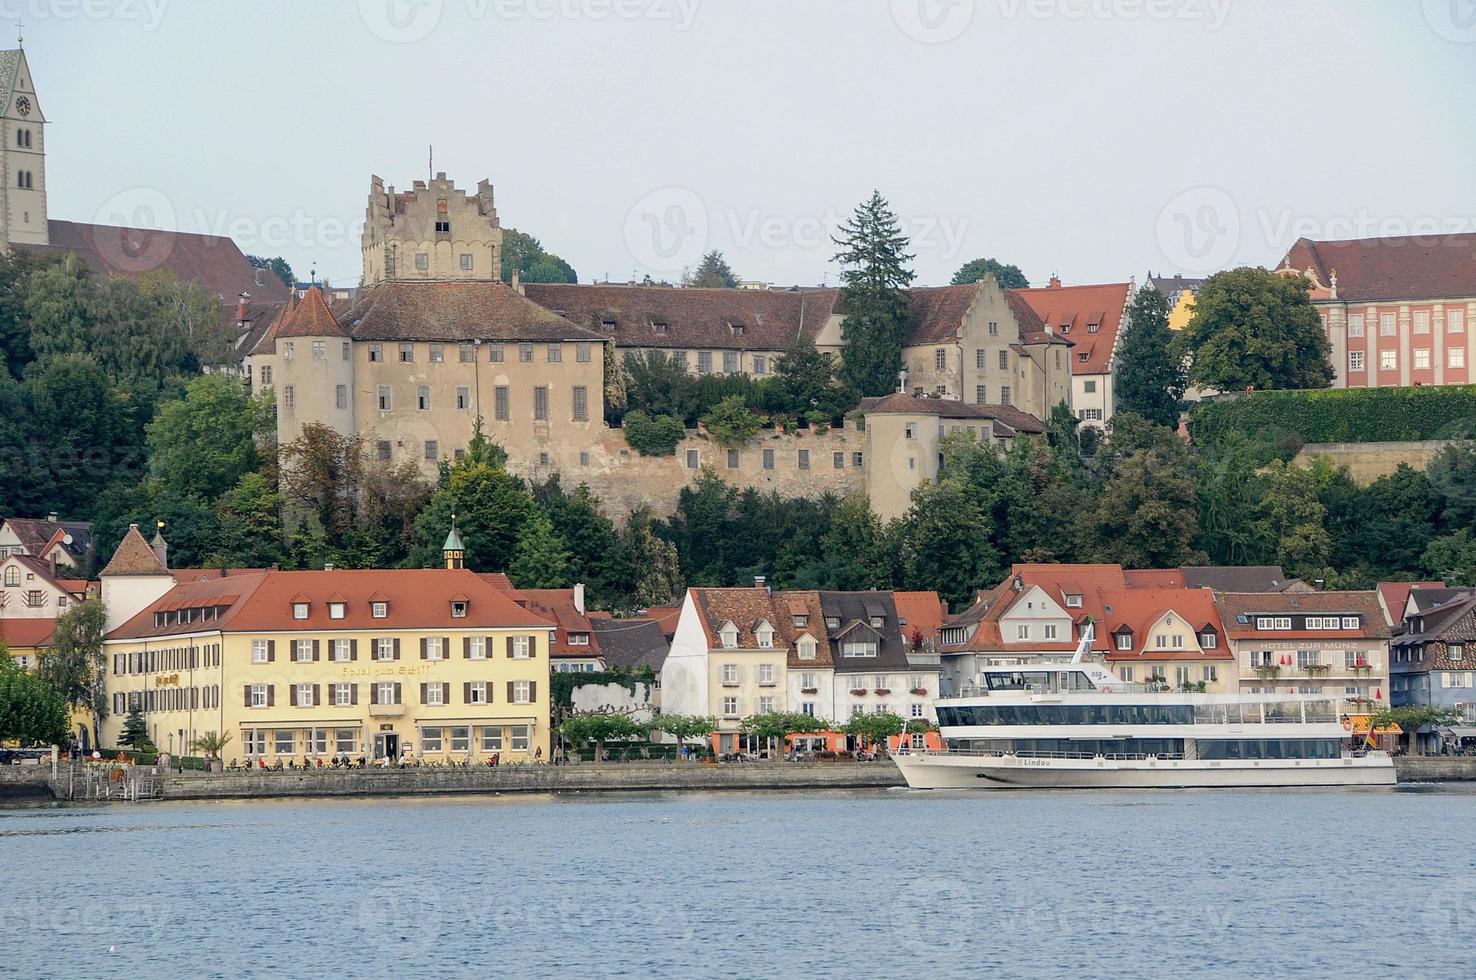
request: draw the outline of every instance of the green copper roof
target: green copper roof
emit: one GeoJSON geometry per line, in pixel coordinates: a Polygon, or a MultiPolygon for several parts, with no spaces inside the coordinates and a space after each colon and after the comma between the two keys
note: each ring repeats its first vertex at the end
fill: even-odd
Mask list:
{"type": "Polygon", "coordinates": [[[443,551],[464,551],[464,545],[453,523],[443,546],[443,551]]]}

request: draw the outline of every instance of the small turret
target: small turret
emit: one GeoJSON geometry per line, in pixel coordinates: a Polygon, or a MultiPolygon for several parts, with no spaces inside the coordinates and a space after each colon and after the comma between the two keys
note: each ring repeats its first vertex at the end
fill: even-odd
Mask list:
{"type": "Polygon", "coordinates": [[[453,513],[451,527],[443,545],[443,555],[445,562],[445,567],[449,570],[461,569],[465,567],[464,560],[465,549],[455,525],[455,514],[453,513]]]}

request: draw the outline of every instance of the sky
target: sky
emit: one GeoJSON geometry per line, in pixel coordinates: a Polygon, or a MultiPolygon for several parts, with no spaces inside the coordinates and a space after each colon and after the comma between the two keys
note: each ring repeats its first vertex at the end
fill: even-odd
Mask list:
{"type": "Polygon", "coordinates": [[[1142,281],[1147,272],[1199,275],[1242,264],[1275,265],[1294,240],[1476,230],[1476,0],[0,0],[0,24],[19,20],[46,127],[50,218],[230,234],[246,252],[285,256],[298,273],[352,286],[360,276],[359,237],[372,173],[404,190],[434,167],[468,190],[489,177],[502,223],[534,235],[575,267],[581,279],[676,278],[709,248],[721,249],[741,278],[781,284],[837,283],[830,233],[875,188],[888,200],[911,238],[918,284],[943,284],[963,262],[986,255],[1019,265],[1034,284],[1142,281]]]}

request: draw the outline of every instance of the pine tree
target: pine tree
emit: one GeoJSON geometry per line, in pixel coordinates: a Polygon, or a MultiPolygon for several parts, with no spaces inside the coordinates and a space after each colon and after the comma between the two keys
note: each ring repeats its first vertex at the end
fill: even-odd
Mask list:
{"type": "Polygon", "coordinates": [[[705,254],[696,270],[684,281],[684,285],[691,287],[720,288],[736,288],[738,284],[737,278],[721,251],[714,249],[705,254]]]}
{"type": "Polygon", "coordinates": [[[568,586],[568,569],[570,557],[563,541],[556,533],[550,520],[541,512],[535,512],[524,526],[508,570],[510,578],[518,588],[564,588],[568,586]]]}
{"type": "Polygon", "coordinates": [[[895,389],[909,324],[909,288],[915,276],[907,264],[914,256],[906,251],[909,244],[887,202],[875,190],[871,198],[859,207],[833,240],[839,249],[834,259],[843,266],[842,280],[847,314],[842,324],[842,372],[847,382],[864,395],[884,395],[895,389]]]}
{"type": "Polygon", "coordinates": [[[1168,303],[1166,297],[1150,284],[1138,289],[1130,304],[1117,358],[1115,386],[1117,410],[1135,412],[1158,424],[1173,428],[1178,424],[1179,406],[1185,384],[1183,367],[1175,352],[1174,336],[1168,325],[1168,303]]]}
{"type": "Polygon", "coordinates": [[[140,710],[136,707],[130,710],[124,721],[119,741],[120,744],[141,751],[152,749],[153,745],[148,734],[147,724],[140,710]]]}

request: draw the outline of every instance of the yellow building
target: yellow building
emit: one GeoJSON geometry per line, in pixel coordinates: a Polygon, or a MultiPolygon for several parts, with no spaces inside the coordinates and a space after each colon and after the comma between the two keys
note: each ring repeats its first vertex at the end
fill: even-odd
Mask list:
{"type": "Polygon", "coordinates": [[[445,569],[386,570],[264,571],[201,579],[176,585],[110,633],[105,642],[111,712],[103,727],[103,744],[116,745],[128,711],[142,710],[152,739],[161,750],[181,753],[207,731],[231,734],[223,758],[277,760],[330,755],[482,761],[496,755],[508,762],[549,756],[549,623],[473,572],[453,566],[445,569]]]}

